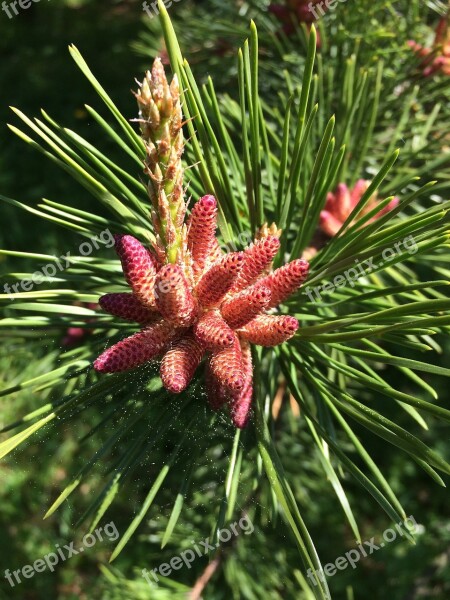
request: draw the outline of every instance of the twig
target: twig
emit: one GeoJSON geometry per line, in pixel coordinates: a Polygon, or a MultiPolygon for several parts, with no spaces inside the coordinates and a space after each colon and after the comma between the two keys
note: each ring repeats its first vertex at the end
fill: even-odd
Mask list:
{"type": "Polygon", "coordinates": [[[197,580],[188,596],[189,600],[200,600],[202,592],[218,568],[221,562],[222,554],[218,554],[206,567],[203,572],[197,580]]]}

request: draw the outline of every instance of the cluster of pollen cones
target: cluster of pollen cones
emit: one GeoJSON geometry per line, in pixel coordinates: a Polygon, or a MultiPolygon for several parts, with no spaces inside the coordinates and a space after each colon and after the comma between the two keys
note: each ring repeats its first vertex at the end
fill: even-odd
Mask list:
{"type": "MultiPolygon", "coordinates": [[[[336,191],[328,193],[325,206],[320,215],[320,228],[327,236],[332,237],[336,235],[352,212],[359,203],[372,182],[360,178],[351,190],[343,183],[338,184],[336,191]]],[[[395,197],[389,203],[379,210],[367,223],[372,223],[398,206],[399,198],[395,197]]],[[[375,209],[379,201],[378,193],[374,193],[358,217],[360,218],[375,209]]],[[[354,225],[354,221],[350,224],[354,225]]]]}
{"type": "Polygon", "coordinates": [[[268,230],[253,244],[241,252],[222,252],[215,236],[217,225],[217,205],[214,197],[207,195],[195,204],[188,222],[184,260],[179,263],[163,263],[159,257],[130,235],[115,235],[115,247],[132,293],[113,293],[102,296],[99,301],[103,310],[117,317],[140,324],[140,331],[120,341],[101,354],[94,363],[95,370],[105,373],[127,371],[161,356],[160,373],[164,387],[171,393],[180,393],[187,387],[200,363],[206,357],[206,386],[210,405],[215,411],[227,403],[234,426],[244,428],[249,420],[253,393],[251,344],[272,347],[290,339],[298,329],[299,322],[293,316],[268,314],[270,310],[285,300],[300,287],[308,274],[308,263],[300,258],[272,271],[272,262],[280,247],[279,239],[268,230]]]}
{"type": "MultiPolygon", "coordinates": [[[[320,0],[285,0],[285,2],[281,4],[269,4],[269,11],[273,13],[284,23],[291,26],[293,31],[293,18],[299,22],[312,23],[317,20],[317,11],[315,8],[316,5],[324,5],[324,9],[320,10],[323,15],[326,9],[325,3],[320,0]]],[[[292,32],[288,30],[287,33],[292,32]]]]}
{"type": "MultiPolygon", "coordinates": [[[[312,24],[325,14],[327,7],[323,0],[284,0],[284,3],[271,3],[268,8],[269,12],[273,14],[283,25],[283,30],[286,35],[291,35],[295,33],[299,24],[305,23],[309,31],[312,24]]],[[[320,38],[317,31],[317,46],[320,47],[320,38]]]]}
{"type": "Polygon", "coordinates": [[[408,44],[416,54],[424,60],[421,61],[422,75],[425,77],[429,77],[439,73],[450,76],[450,28],[449,26],[450,16],[446,14],[439,22],[436,31],[434,43],[431,48],[425,47],[411,39],[408,44]]]}

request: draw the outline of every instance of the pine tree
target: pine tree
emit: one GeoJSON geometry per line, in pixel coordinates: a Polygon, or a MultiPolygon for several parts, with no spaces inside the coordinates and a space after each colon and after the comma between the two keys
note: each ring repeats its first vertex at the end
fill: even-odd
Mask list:
{"type": "MultiPolygon", "coordinates": [[[[201,82],[182,53],[184,33],[178,37],[162,1],[159,16],[173,78],[170,84],[158,58],[138,88],[135,124],[121,114],[75,47],[70,53],[109,111],[109,121],[93,108],[86,108],[104,136],[124,152],[120,165],[75,132],[64,128],[43,111],[41,120],[13,110],[27,129],[10,126],[18,136],[72,175],[110,216],[45,199],[36,210],[8,197],[1,200],[78,233],[82,242],[114,245],[117,256],[105,248],[88,256],[80,251],[49,285],[3,295],[5,333],[18,329],[25,345],[28,332],[43,331],[62,337],[69,327],[91,332],[78,345],[63,350],[46,373],[20,383],[20,389],[57,391],[49,400],[3,430],[20,430],[0,443],[0,456],[5,456],[41,430],[50,433],[62,425],[92,418],[92,436],[99,436],[98,450],[74,475],[44,516],[50,517],[86,479],[106,466],[105,483],[94,500],[81,511],[80,521],[91,532],[107,514],[117,494],[129,495],[137,472],[146,472],[147,495],[111,553],[114,560],[157,507],[172,506],[156,533],[164,549],[172,540],[180,552],[191,545],[191,534],[180,520],[181,511],[218,549],[210,556],[212,569],[196,582],[197,598],[213,573],[223,567],[230,588],[246,597],[264,597],[272,582],[247,577],[238,538],[221,547],[221,533],[230,522],[249,519],[259,540],[279,512],[304,564],[286,586],[286,597],[331,597],[308,527],[308,510],[299,509],[303,478],[296,436],[300,426],[314,456],[314,471],[330,483],[356,541],[362,538],[346,489],[350,477],[376,501],[392,523],[407,523],[407,512],[369,452],[369,439],[377,436],[414,461],[440,486],[450,467],[443,457],[420,439],[429,419],[450,420],[450,412],[438,403],[436,392],[422,373],[448,377],[450,369],[433,364],[449,325],[448,272],[448,178],[444,171],[450,160],[441,128],[449,109],[445,72],[424,78],[419,57],[407,43],[408,25],[393,40],[386,26],[388,12],[378,15],[379,28],[360,40],[361,7],[330,14],[314,28],[299,24],[289,36],[259,2],[248,4],[249,15],[262,15],[261,37],[254,22],[237,56],[237,69],[225,71],[233,93],[216,94],[213,76],[201,82]],[[410,382],[410,391],[398,390],[382,369],[389,365],[410,382]],[[383,60],[374,65],[373,53],[385,36],[390,42],[383,60]],[[194,493],[206,486],[215,490],[198,509],[194,493]],[[399,50],[400,73],[389,61],[390,52],[399,50]],[[423,361],[407,357],[409,350],[429,353],[423,361]],[[409,420],[408,428],[399,423],[404,412],[409,420]]],[[[385,8],[403,15],[405,24],[421,22],[425,13],[419,2],[383,2],[385,8]]],[[[146,581],[126,582],[118,572],[104,568],[105,576],[135,597],[148,597],[146,581]]],[[[174,573],[155,593],[162,598],[187,592],[174,573]]],[[[30,259],[43,262],[42,255],[26,253],[30,259]]],[[[55,270],[59,259],[46,257],[55,270]]],[[[0,392],[14,394],[18,386],[0,392]]]]}

